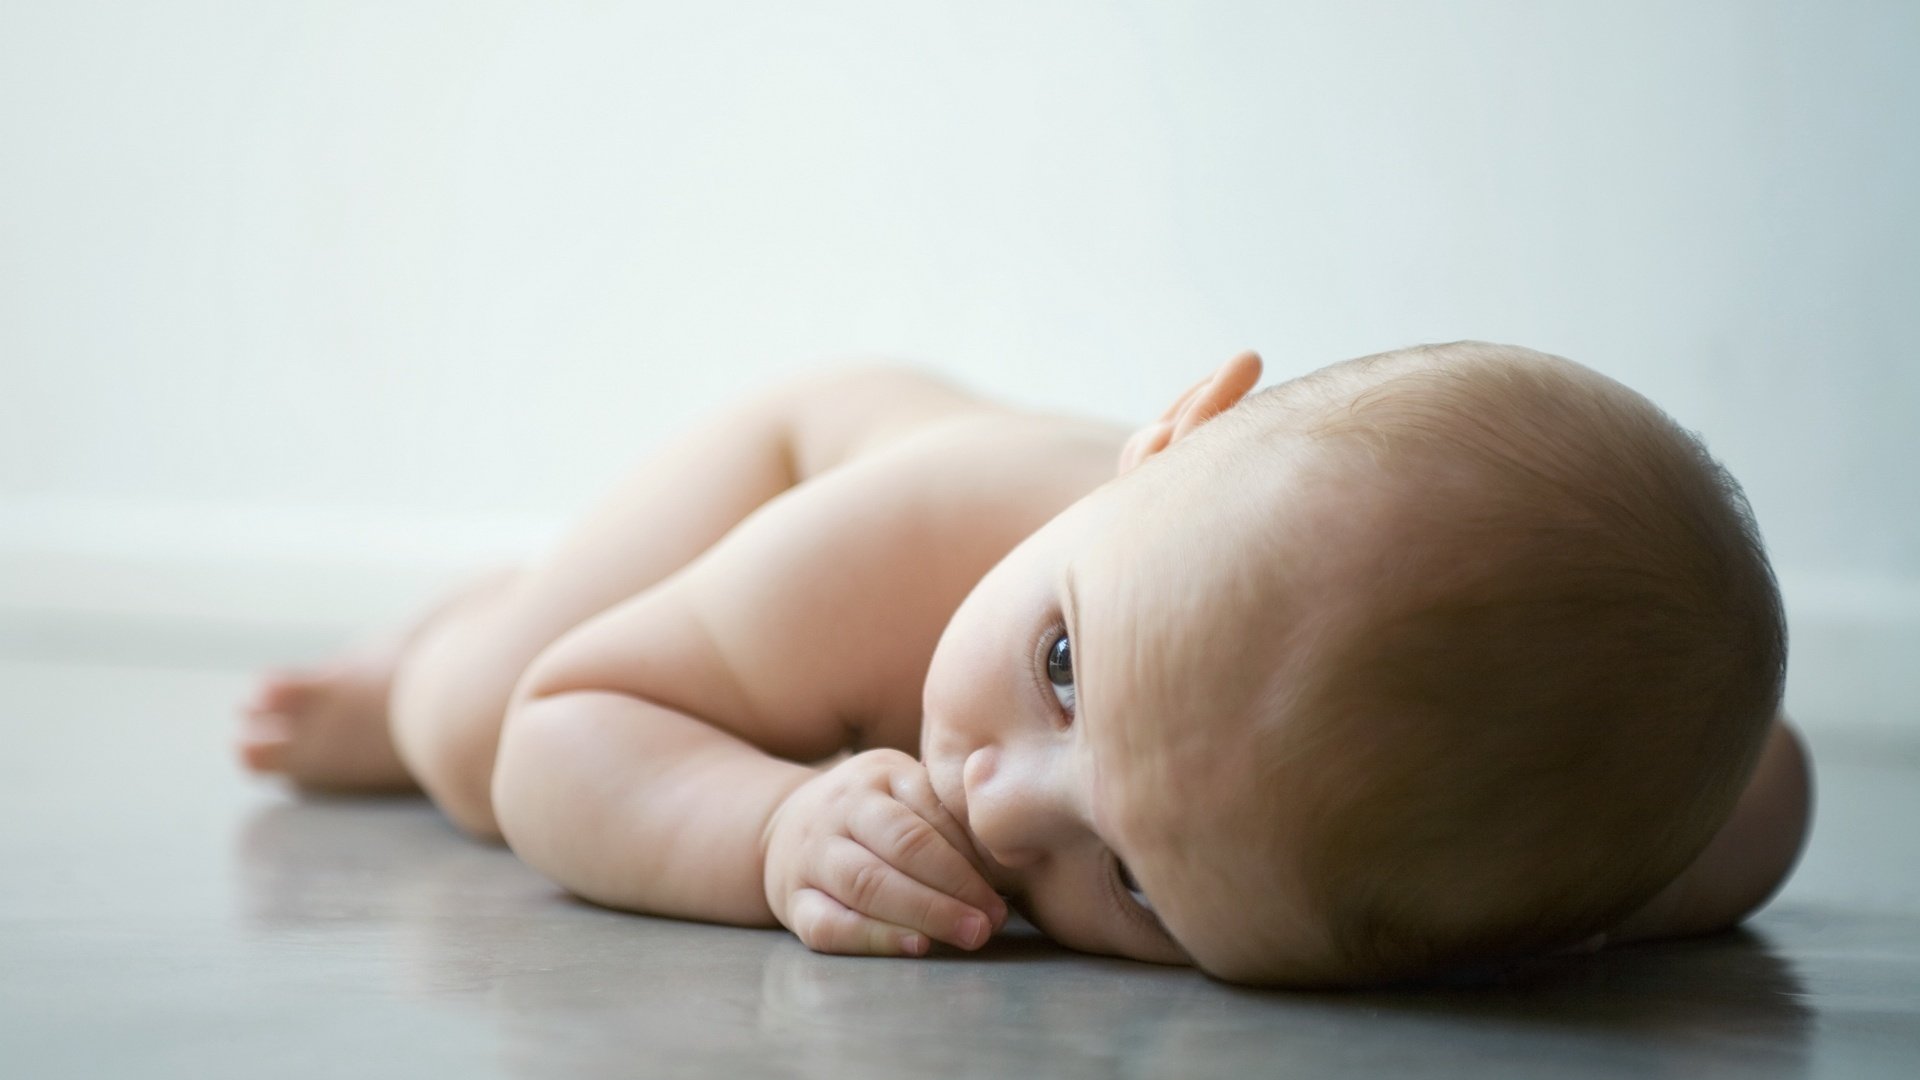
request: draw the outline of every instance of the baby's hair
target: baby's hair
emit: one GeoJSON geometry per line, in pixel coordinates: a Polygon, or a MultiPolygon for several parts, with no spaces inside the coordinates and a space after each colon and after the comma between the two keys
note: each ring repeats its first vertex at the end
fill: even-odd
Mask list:
{"type": "Polygon", "coordinates": [[[1787,645],[1779,592],[1748,505],[1738,485],[1694,437],[1640,395],[1573,362],[1513,347],[1460,341],[1365,357],[1256,394],[1222,416],[1221,440],[1285,431],[1303,440],[1318,476],[1351,499],[1376,496],[1379,528],[1348,565],[1355,600],[1324,634],[1325,651],[1305,678],[1264,698],[1274,761],[1310,757],[1312,769],[1273,769],[1272,803],[1306,824],[1294,857],[1328,948],[1323,968],[1302,981],[1349,986],[1437,974],[1459,965],[1535,955],[1612,928],[1684,869],[1728,817],[1754,766],[1782,693],[1787,645]]]}

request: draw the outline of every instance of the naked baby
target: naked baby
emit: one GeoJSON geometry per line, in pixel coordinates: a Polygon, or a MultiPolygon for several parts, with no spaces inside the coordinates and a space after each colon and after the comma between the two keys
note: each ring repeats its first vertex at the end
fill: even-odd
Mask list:
{"type": "Polygon", "coordinates": [[[1257,392],[1259,357],[1234,356],[1139,430],[999,403],[905,364],[836,369],[768,389],[664,444],[547,553],[473,581],[403,630],[312,669],[269,673],[246,708],[238,746],[247,766],[319,790],[422,789],[466,832],[497,841],[577,895],[618,909],[749,926],[783,925],[820,952],[908,956],[983,945],[1014,909],[1069,948],[1200,968],[1228,981],[1299,987],[1357,987],[1732,926],[1766,900],[1791,870],[1806,835],[1811,781],[1803,743],[1779,715],[1786,641],[1778,590],[1740,490],[1692,438],[1641,396],[1577,363],[1515,347],[1461,341],[1354,359],[1257,392]]]}

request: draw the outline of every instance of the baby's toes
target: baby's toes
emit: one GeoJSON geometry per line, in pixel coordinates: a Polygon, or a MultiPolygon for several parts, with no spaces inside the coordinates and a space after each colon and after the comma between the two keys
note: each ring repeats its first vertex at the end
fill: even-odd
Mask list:
{"type": "Polygon", "coordinates": [[[288,717],[273,713],[256,713],[247,717],[236,740],[236,751],[244,767],[255,772],[280,772],[285,770],[291,735],[288,717]]]}
{"type": "Polygon", "coordinates": [[[243,706],[244,711],[250,715],[270,713],[291,713],[301,708],[323,680],[319,673],[294,670],[275,670],[264,674],[255,688],[253,696],[243,706]]]}

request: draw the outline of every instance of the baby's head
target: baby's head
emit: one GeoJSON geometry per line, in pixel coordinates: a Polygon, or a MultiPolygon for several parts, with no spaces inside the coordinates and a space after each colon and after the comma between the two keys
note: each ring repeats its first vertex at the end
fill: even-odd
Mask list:
{"type": "Polygon", "coordinates": [[[1609,929],[1678,874],[1727,818],[1756,759],[1782,690],[1786,642],[1778,592],[1741,493],[1696,441],[1636,393],[1571,361],[1510,347],[1463,342],[1351,360],[1247,397],[1261,370],[1251,354],[1233,359],[1128,442],[1116,478],[1057,516],[997,564],[959,608],[938,645],[926,683],[922,750],[937,793],[970,828],[991,878],[1041,929],[1074,948],[1198,966],[1233,981],[1309,986],[1362,986],[1554,951],[1609,929]]]}

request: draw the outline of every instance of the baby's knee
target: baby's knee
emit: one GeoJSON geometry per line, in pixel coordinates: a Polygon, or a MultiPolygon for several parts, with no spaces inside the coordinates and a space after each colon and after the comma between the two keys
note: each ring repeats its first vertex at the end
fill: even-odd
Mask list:
{"type": "Polygon", "coordinates": [[[506,703],[519,670],[503,672],[476,627],[470,623],[435,629],[423,637],[396,675],[388,708],[395,747],[410,773],[446,816],[464,831],[483,841],[499,841],[500,833],[491,803],[491,780],[506,703]]]}

